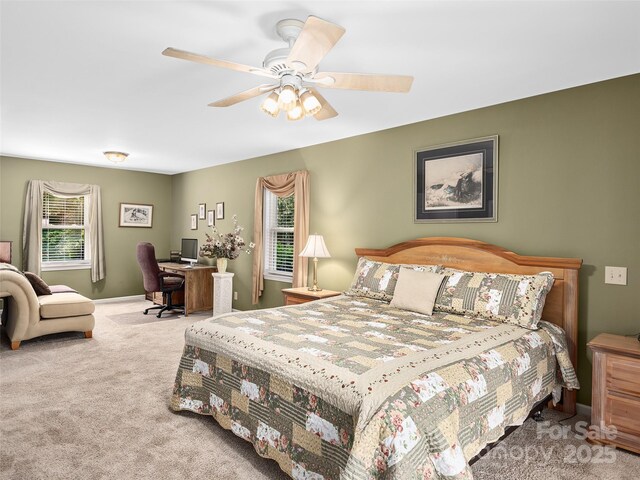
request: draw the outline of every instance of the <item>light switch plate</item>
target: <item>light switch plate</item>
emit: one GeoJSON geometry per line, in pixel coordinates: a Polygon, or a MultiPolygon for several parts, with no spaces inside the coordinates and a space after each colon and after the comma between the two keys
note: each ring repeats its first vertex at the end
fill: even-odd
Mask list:
{"type": "Polygon", "coordinates": [[[627,267],[621,267],[605,266],[605,284],[623,285],[627,285],[627,267]]]}

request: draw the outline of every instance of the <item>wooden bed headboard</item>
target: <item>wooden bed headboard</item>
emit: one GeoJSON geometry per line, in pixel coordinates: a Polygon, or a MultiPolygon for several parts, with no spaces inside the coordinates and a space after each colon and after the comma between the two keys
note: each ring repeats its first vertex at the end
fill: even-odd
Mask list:
{"type": "MultiPolygon", "coordinates": [[[[578,300],[578,272],[582,263],[582,259],[529,256],[522,256],[494,245],[470,239],[450,237],[427,237],[403,242],[385,249],[355,248],[356,255],[387,263],[414,264],[435,264],[470,271],[521,274],[534,274],[546,271],[552,272],[555,278],[554,284],[546,299],[542,318],[563,328],[566,333],[570,358],[577,371],[578,300]]],[[[576,391],[565,391],[563,397],[563,412],[575,413],[576,391]]]]}

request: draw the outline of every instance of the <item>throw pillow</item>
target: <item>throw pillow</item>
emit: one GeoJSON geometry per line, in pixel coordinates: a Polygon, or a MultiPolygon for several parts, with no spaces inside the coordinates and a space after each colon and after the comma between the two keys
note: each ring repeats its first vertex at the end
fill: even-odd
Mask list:
{"type": "Polygon", "coordinates": [[[37,275],[31,272],[24,272],[24,274],[32,286],[37,296],[44,295],[51,295],[52,293],[49,287],[44,280],[37,275]]]}
{"type": "Polygon", "coordinates": [[[446,276],[428,271],[422,271],[411,268],[402,267],[400,270],[393,298],[389,305],[401,309],[408,310],[432,316],[434,303],[443,280],[446,276]]]}

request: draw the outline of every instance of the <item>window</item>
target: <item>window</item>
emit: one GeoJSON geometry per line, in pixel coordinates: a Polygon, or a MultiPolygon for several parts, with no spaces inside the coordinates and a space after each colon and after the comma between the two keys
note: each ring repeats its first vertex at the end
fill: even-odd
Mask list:
{"type": "Polygon", "coordinates": [[[291,282],[293,277],[294,245],[294,195],[279,197],[269,191],[265,190],[264,199],[264,238],[263,242],[264,248],[264,278],[287,282],[291,282]]]}
{"type": "Polygon", "coordinates": [[[90,268],[90,250],[88,242],[89,238],[85,227],[88,223],[88,196],[63,197],[44,192],[42,200],[43,204],[42,231],[42,270],[58,270],[63,269],[90,268]]]}

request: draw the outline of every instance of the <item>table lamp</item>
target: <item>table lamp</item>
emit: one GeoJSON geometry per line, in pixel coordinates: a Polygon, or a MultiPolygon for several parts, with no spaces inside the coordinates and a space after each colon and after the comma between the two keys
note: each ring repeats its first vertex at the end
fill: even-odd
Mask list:
{"type": "Polygon", "coordinates": [[[299,256],[313,258],[314,265],[313,274],[313,286],[308,288],[309,291],[320,291],[323,290],[317,286],[317,267],[318,257],[323,258],[328,258],[331,256],[326,246],[322,235],[314,234],[308,237],[307,243],[299,256]]]}

